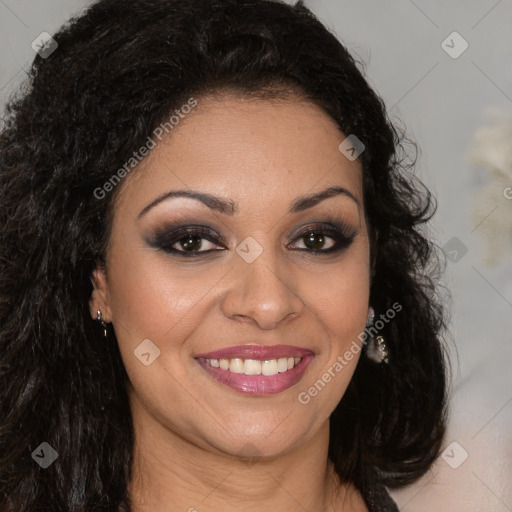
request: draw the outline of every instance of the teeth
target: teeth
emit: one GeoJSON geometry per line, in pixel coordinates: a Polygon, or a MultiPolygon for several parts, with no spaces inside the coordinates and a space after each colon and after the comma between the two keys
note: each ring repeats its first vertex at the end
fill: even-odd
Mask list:
{"type": "Polygon", "coordinates": [[[272,375],[276,375],[278,372],[278,362],[275,358],[271,360],[267,360],[263,361],[262,366],[262,374],[268,376],[272,375]]]}
{"type": "Polygon", "coordinates": [[[243,373],[244,369],[243,366],[244,364],[242,359],[234,358],[236,359],[232,359],[229,365],[229,370],[234,373],[243,373]]]}
{"type": "Polygon", "coordinates": [[[287,371],[288,367],[287,362],[287,358],[280,358],[277,360],[278,372],[281,373],[287,371]]]}
{"type": "Polygon", "coordinates": [[[299,357],[293,358],[294,357],[284,358],[266,360],[262,361],[258,360],[234,358],[232,359],[206,359],[206,362],[213,367],[219,368],[223,370],[228,370],[234,373],[243,373],[247,375],[261,375],[269,376],[284,372],[291,369],[303,359],[299,357]]]}
{"type": "Polygon", "coordinates": [[[243,373],[247,375],[258,375],[262,373],[262,362],[260,361],[248,359],[244,361],[243,368],[243,373]]]}

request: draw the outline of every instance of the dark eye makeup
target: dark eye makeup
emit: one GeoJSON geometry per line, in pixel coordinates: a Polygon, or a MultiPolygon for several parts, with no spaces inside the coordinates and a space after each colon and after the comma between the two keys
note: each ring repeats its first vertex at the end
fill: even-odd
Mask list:
{"type": "MultiPolygon", "coordinates": [[[[149,234],[145,238],[148,245],[153,248],[177,256],[187,258],[195,258],[210,255],[215,251],[226,250],[226,244],[221,236],[214,230],[207,226],[179,221],[172,221],[166,223],[149,234]],[[222,248],[202,250],[203,244],[202,240],[206,240],[222,248]]],[[[309,224],[299,230],[292,240],[292,244],[300,240],[305,247],[292,250],[320,256],[325,255],[331,255],[343,251],[349,247],[358,233],[355,229],[350,227],[343,221],[331,218],[326,222],[317,222],[309,224]],[[324,249],[326,244],[331,246],[324,249]],[[328,243],[330,239],[335,243],[328,243]]]]}

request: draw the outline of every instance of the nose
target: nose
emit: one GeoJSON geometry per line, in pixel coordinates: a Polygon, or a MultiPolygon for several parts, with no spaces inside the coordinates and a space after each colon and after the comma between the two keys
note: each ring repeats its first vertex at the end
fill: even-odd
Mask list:
{"type": "Polygon", "coordinates": [[[232,281],[228,292],[224,295],[221,306],[225,316],[234,320],[249,323],[254,322],[263,330],[275,329],[284,319],[299,316],[305,307],[305,303],[296,292],[297,284],[296,275],[293,280],[290,271],[285,269],[284,264],[279,265],[276,257],[269,254],[270,251],[263,251],[262,255],[255,261],[249,264],[242,260],[236,262],[234,271],[230,272],[232,281]]]}

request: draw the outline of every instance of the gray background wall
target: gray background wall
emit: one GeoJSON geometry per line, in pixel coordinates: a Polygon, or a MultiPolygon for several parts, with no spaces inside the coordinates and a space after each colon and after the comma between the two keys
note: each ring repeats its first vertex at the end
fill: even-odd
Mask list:
{"type": "MultiPolygon", "coordinates": [[[[350,1],[344,0],[308,0],[307,4],[337,35],[353,54],[364,62],[369,81],[385,100],[392,118],[402,121],[421,149],[417,164],[417,174],[432,190],[439,202],[438,212],[432,224],[432,235],[441,247],[451,239],[458,254],[452,253],[446,273],[446,284],[453,294],[452,335],[458,352],[452,351],[454,374],[452,389],[452,413],[444,451],[431,472],[408,489],[393,494],[403,512],[444,511],[512,511],[512,293],[512,200],[499,193],[482,206],[482,217],[475,219],[472,214],[476,197],[490,182],[490,174],[484,167],[470,162],[468,156],[474,131],[480,126],[490,122],[485,113],[491,107],[512,117],[512,0],[479,0],[446,2],[433,0],[350,1]],[[498,243],[506,250],[493,267],[486,264],[485,253],[498,249],[498,243]],[[469,46],[458,58],[452,58],[445,49],[456,55],[463,47],[464,41],[453,37],[442,43],[455,30],[469,46]],[[498,229],[490,243],[483,236],[494,224],[498,229]]],[[[43,31],[53,34],[68,17],[79,13],[88,2],[76,0],[0,0],[0,100],[1,106],[23,78],[34,55],[30,42],[43,31]]],[[[501,181],[501,187],[512,186],[512,153],[508,155],[511,173],[501,181]]]]}

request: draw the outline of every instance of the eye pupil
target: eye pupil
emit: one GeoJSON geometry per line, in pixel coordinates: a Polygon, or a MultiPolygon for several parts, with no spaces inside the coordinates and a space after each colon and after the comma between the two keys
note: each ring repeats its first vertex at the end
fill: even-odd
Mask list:
{"type": "Polygon", "coordinates": [[[323,235],[316,233],[312,232],[307,235],[304,238],[306,246],[307,246],[315,250],[318,249],[322,248],[322,247],[324,243],[324,239],[323,235]],[[312,247],[308,246],[310,242],[314,246],[312,247]]]}
{"type": "Polygon", "coordinates": [[[201,248],[201,243],[202,237],[198,235],[186,235],[188,236],[182,238],[180,242],[183,249],[188,250],[186,249],[197,250],[201,248]]]}

